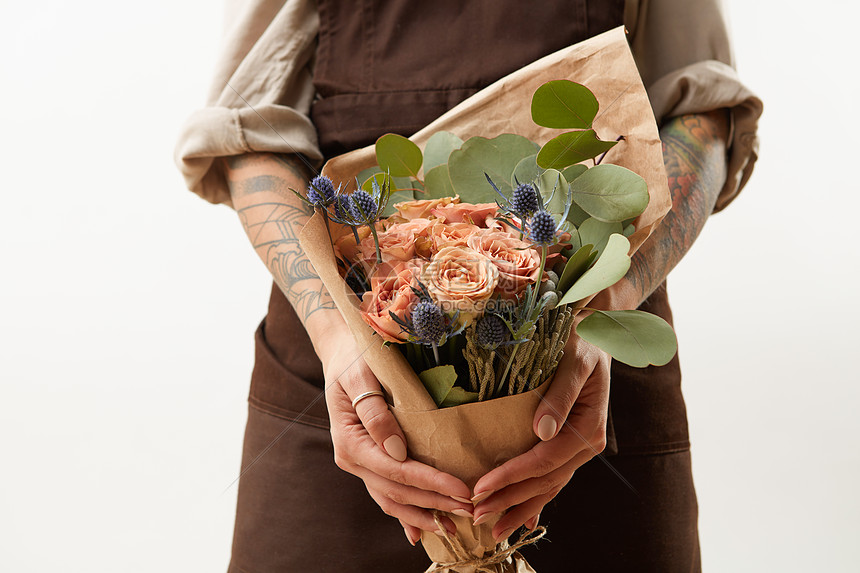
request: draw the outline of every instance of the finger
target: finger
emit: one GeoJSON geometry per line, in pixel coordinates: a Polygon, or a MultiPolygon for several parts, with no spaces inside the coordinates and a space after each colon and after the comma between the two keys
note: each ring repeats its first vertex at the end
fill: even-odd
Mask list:
{"type": "MultiPolygon", "coordinates": [[[[380,492],[372,488],[367,487],[368,492],[380,507],[384,513],[418,529],[431,532],[437,532],[441,535],[432,512],[428,510],[409,505],[399,504],[386,497],[380,492]]],[[[447,531],[452,534],[456,532],[456,527],[450,519],[440,514],[439,519],[447,531]]]]}
{"type": "Polygon", "coordinates": [[[533,422],[535,434],[543,441],[548,441],[555,437],[567,418],[582,390],[586,383],[600,381],[591,379],[604,376],[608,377],[608,370],[602,368],[599,352],[583,341],[581,341],[574,346],[574,351],[564,355],[557,371],[558,373],[537,408],[533,422]]]}
{"type": "Polygon", "coordinates": [[[539,522],[540,517],[539,513],[532,518],[528,520],[525,522],[525,526],[528,530],[533,531],[535,530],[539,522]]]}
{"type": "Polygon", "coordinates": [[[494,493],[474,507],[474,519],[476,523],[483,515],[501,514],[510,508],[521,504],[534,497],[549,494],[555,496],[570,480],[576,470],[593,457],[588,449],[579,453],[567,463],[555,470],[545,475],[524,480],[506,487],[494,493]]]}
{"type": "MultiPolygon", "coordinates": [[[[407,459],[407,450],[405,436],[389,409],[385,399],[381,396],[372,395],[361,399],[354,407],[355,411],[368,433],[373,439],[375,443],[394,459],[401,462],[407,459]]],[[[338,381],[351,402],[368,392],[381,391],[381,385],[363,360],[357,360],[350,368],[339,377],[338,381]]]]}
{"type": "Polygon", "coordinates": [[[565,431],[556,439],[546,442],[540,442],[535,447],[495,468],[479,479],[475,486],[475,494],[471,501],[477,504],[489,498],[493,493],[501,490],[506,487],[527,479],[545,476],[561,467],[582,451],[588,449],[586,444],[576,433],[565,431]]]}
{"type": "Polygon", "coordinates": [[[547,503],[554,497],[550,495],[545,495],[533,498],[526,502],[512,509],[499,520],[493,528],[492,534],[497,543],[507,538],[512,534],[532,516],[540,512],[547,503]]]}
{"type": "Polygon", "coordinates": [[[436,509],[464,517],[473,518],[473,505],[453,500],[451,497],[390,481],[363,468],[359,468],[356,475],[364,481],[367,487],[375,490],[396,503],[403,505],[411,505],[427,509],[436,509]]]}
{"type": "Polygon", "coordinates": [[[406,523],[401,520],[399,520],[403,528],[408,541],[413,547],[420,540],[421,534],[421,530],[406,523]]]}

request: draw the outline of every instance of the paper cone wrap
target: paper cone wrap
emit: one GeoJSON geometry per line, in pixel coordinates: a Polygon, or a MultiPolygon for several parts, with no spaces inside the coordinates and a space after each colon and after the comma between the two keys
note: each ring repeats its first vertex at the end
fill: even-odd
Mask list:
{"type": "MultiPolygon", "coordinates": [[[[625,138],[609,151],[604,161],[628,168],[645,178],[651,199],[647,208],[636,220],[636,232],[630,237],[631,254],[644,242],[671,206],[658,131],[650,104],[627,43],[624,29],[620,27],[547,56],[504,78],[459,104],[409,139],[423,148],[431,134],[443,129],[466,139],[473,136],[494,137],[503,133],[515,133],[542,144],[563,131],[536,126],[530,115],[531,96],[539,86],[550,80],[569,79],[587,86],[596,96],[600,106],[593,128],[604,141],[625,138]]],[[[390,407],[406,435],[409,456],[462,479],[471,489],[480,477],[504,462],[532,448],[538,440],[533,431],[533,419],[536,408],[549,383],[529,393],[439,409],[397,347],[383,347],[383,341],[363,320],[359,311],[360,300],[347,285],[339,273],[324,220],[318,212],[301,231],[301,244],[362,349],[367,363],[385,390],[390,407]]],[[[491,533],[493,522],[474,527],[469,519],[448,515],[457,525],[457,541],[472,558],[484,558],[498,551],[491,533]]],[[[359,172],[377,164],[373,145],[329,160],[322,171],[337,184],[351,182],[359,172]]],[[[501,563],[483,566],[468,565],[447,569],[464,573],[480,572],[505,573],[534,571],[517,552],[501,563]]],[[[421,541],[434,563],[449,563],[463,560],[444,539],[425,532],[421,541]]]]}

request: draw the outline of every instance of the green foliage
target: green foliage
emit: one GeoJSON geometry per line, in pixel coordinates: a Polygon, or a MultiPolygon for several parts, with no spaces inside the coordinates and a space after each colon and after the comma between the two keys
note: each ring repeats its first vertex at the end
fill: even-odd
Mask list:
{"type": "Polygon", "coordinates": [[[435,167],[425,174],[425,194],[420,198],[425,199],[435,199],[443,197],[452,197],[456,194],[449,176],[449,172],[447,164],[443,164],[435,167]]]}
{"type": "Polygon", "coordinates": [[[424,168],[425,176],[433,168],[447,163],[451,152],[461,147],[463,143],[462,139],[450,132],[444,131],[440,131],[435,133],[429,138],[425,147],[424,156],[424,168]]]}
{"type": "Polygon", "coordinates": [[[584,165],[576,164],[568,167],[562,170],[562,174],[568,183],[572,183],[575,179],[587,171],[589,169],[584,165]]]}
{"type": "Polygon", "coordinates": [[[503,193],[509,196],[512,191],[511,182],[514,169],[522,159],[535,154],[538,146],[526,138],[515,134],[503,134],[492,139],[473,137],[466,141],[461,148],[452,152],[448,162],[449,175],[455,192],[463,202],[474,203],[484,203],[495,202],[499,197],[487,181],[484,173],[490,177],[503,193]]]}
{"type": "Polygon", "coordinates": [[[592,244],[585,244],[569,257],[557,285],[557,290],[564,292],[568,290],[583,274],[599,254],[593,248],[592,244]]]}
{"type": "Polygon", "coordinates": [[[579,225],[578,230],[581,244],[592,244],[598,253],[602,253],[611,235],[617,233],[621,234],[623,230],[620,223],[606,223],[593,218],[588,218],[579,225]]]}
{"type": "Polygon", "coordinates": [[[565,203],[569,193],[569,185],[560,172],[553,169],[547,169],[538,179],[538,188],[543,200],[545,209],[555,215],[560,215],[564,213],[565,209],[565,203]]]}
{"type": "Polygon", "coordinates": [[[375,145],[377,162],[383,172],[388,172],[393,177],[410,177],[417,178],[424,158],[421,151],[415,143],[400,135],[388,133],[382,136],[377,140],[375,145]]]}
{"type": "Polygon", "coordinates": [[[531,106],[532,117],[535,123],[544,127],[568,129],[591,127],[598,110],[598,104],[597,100],[591,91],[583,85],[567,80],[554,80],[541,85],[534,93],[531,106]]]}
{"type": "Polygon", "coordinates": [[[470,392],[458,386],[453,386],[445,398],[440,405],[440,407],[450,407],[478,401],[479,394],[476,392],[470,392]]]}
{"type": "Polygon", "coordinates": [[[522,159],[515,167],[511,181],[511,188],[516,188],[517,182],[521,183],[531,183],[537,180],[537,179],[543,171],[536,163],[536,158],[537,154],[536,153],[522,159]]]}
{"type": "Polygon", "coordinates": [[[649,201],[649,195],[647,185],[644,179],[635,173],[623,167],[609,164],[600,164],[589,169],[574,180],[571,186],[573,200],[585,211],[595,218],[607,222],[620,222],[639,215],[645,210],[649,201]]]}
{"type": "Polygon", "coordinates": [[[630,257],[628,253],[630,246],[629,241],[622,234],[613,234],[609,238],[605,248],[594,265],[585,272],[572,286],[559,301],[559,305],[573,303],[594,294],[612,285],[625,275],[630,266],[630,257]]]}
{"type": "Polygon", "coordinates": [[[540,167],[557,169],[561,170],[572,165],[595,157],[611,149],[618,142],[612,141],[607,142],[599,139],[593,129],[588,130],[567,132],[560,135],[547,142],[539,151],[537,157],[537,163],[540,167]]]}
{"type": "Polygon", "coordinates": [[[466,392],[461,388],[457,391],[452,392],[457,376],[454,366],[450,365],[442,365],[422,371],[418,375],[428,392],[434,400],[437,406],[444,407],[446,400],[450,398],[450,402],[464,403],[457,400],[473,401],[468,399],[468,394],[474,394],[466,392]]]}
{"type": "Polygon", "coordinates": [[[658,366],[664,365],[670,361],[677,351],[677,340],[672,327],[661,318],[643,311],[596,311],[580,322],[576,329],[577,334],[587,341],[609,353],[614,359],[634,367],[645,367],[652,364],[658,366]]]}

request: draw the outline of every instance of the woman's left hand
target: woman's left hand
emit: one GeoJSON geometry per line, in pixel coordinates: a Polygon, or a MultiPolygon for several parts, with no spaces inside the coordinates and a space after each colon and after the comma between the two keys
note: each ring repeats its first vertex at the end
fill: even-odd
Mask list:
{"type": "Polygon", "coordinates": [[[507,511],[494,527],[492,532],[497,541],[504,539],[525,523],[533,530],[542,509],[570,480],[575,470],[602,451],[606,444],[606,429],[609,394],[610,358],[608,354],[580,338],[573,332],[565,348],[565,352],[551,385],[537,409],[533,424],[535,432],[541,440],[534,448],[487,473],[475,485],[473,502],[476,502],[474,516],[477,525],[493,516],[507,511]]]}

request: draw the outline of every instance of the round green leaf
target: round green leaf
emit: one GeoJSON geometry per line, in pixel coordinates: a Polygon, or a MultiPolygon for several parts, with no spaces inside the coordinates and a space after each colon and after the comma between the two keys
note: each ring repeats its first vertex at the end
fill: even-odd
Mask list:
{"type": "Polygon", "coordinates": [[[458,386],[454,386],[439,406],[443,408],[455,406],[478,401],[479,394],[476,392],[470,392],[458,386]]]}
{"type": "Polygon", "coordinates": [[[641,176],[623,167],[610,164],[600,164],[589,169],[574,180],[571,186],[573,200],[585,211],[595,218],[607,222],[623,221],[637,216],[643,212],[648,205],[649,199],[647,184],[641,176]]]}
{"type": "Polygon", "coordinates": [[[573,128],[587,128],[591,126],[598,110],[598,104],[597,100],[591,91],[583,85],[567,80],[554,80],[541,85],[535,92],[532,100],[531,111],[534,122],[544,127],[568,129],[573,128]]]}
{"type": "Polygon", "coordinates": [[[448,162],[449,175],[455,192],[459,195],[462,201],[470,203],[485,203],[494,202],[500,198],[487,181],[484,173],[489,176],[501,192],[509,196],[512,191],[511,182],[513,170],[523,158],[534,155],[538,146],[526,138],[515,134],[503,134],[491,139],[473,137],[467,140],[460,149],[454,151],[450,154],[448,162]]]}
{"type": "Polygon", "coordinates": [[[560,215],[564,213],[565,209],[565,204],[569,191],[569,185],[560,172],[554,169],[548,169],[538,178],[538,188],[544,203],[544,208],[549,212],[555,215],[560,215]]]}
{"type": "Polygon", "coordinates": [[[404,137],[396,134],[385,134],[378,139],[375,146],[377,162],[383,172],[387,172],[394,177],[417,177],[423,161],[423,154],[416,144],[404,137]]]}
{"type": "Polygon", "coordinates": [[[449,175],[449,170],[447,164],[443,164],[437,166],[425,173],[425,192],[422,199],[436,199],[444,197],[453,197],[455,194],[449,175]]]}
{"type": "Polygon", "coordinates": [[[594,218],[589,218],[582,222],[578,229],[582,244],[593,244],[597,253],[602,253],[611,235],[616,233],[623,234],[623,229],[620,223],[609,223],[600,221],[594,218]]]}
{"type": "Polygon", "coordinates": [[[579,164],[575,164],[568,167],[561,171],[567,182],[570,183],[589,169],[584,165],[579,164]]]}
{"type": "Polygon", "coordinates": [[[451,152],[461,147],[463,143],[462,139],[450,132],[444,131],[435,132],[428,140],[424,152],[424,168],[425,174],[438,165],[446,164],[451,152]]]}
{"type": "Polygon", "coordinates": [[[577,334],[587,341],[604,350],[616,360],[635,367],[660,366],[667,364],[677,352],[677,340],[672,327],[660,317],[641,311],[596,311],[580,322],[576,329],[577,334]]]}
{"type": "Polygon", "coordinates": [[[522,159],[515,168],[510,182],[512,188],[516,186],[517,182],[522,183],[532,183],[538,178],[543,171],[536,163],[536,153],[522,159]]]}
{"type": "Polygon", "coordinates": [[[600,140],[592,129],[581,131],[573,131],[564,133],[547,142],[539,151],[537,157],[537,164],[541,167],[562,170],[569,166],[595,157],[611,149],[617,142],[600,140]]]}
{"type": "Polygon", "coordinates": [[[558,305],[574,303],[596,293],[614,284],[626,274],[630,266],[630,257],[628,253],[630,244],[626,237],[620,234],[612,234],[609,239],[602,253],[594,265],[583,274],[564,295],[558,305]]]}

